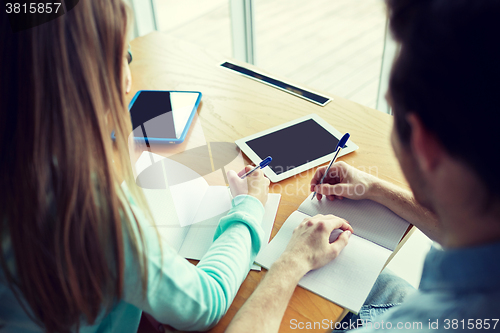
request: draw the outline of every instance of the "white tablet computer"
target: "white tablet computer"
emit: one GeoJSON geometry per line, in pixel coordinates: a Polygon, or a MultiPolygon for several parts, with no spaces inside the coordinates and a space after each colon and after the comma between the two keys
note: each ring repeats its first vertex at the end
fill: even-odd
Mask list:
{"type": "MultiPolygon", "coordinates": [[[[248,156],[253,163],[258,164],[269,155],[273,159],[268,168],[263,169],[266,176],[273,182],[278,182],[314,167],[330,161],[333,157],[336,146],[343,134],[325,121],[316,114],[311,114],[236,141],[237,146],[248,156]]],[[[349,140],[342,150],[339,156],[347,155],[360,147],[349,140]]]]}

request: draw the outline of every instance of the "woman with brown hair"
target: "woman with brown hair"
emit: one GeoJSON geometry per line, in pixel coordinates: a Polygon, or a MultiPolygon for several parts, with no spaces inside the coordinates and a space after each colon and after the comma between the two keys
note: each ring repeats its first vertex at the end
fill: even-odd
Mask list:
{"type": "Polygon", "coordinates": [[[213,246],[197,266],[193,266],[160,241],[141,192],[133,180],[127,141],[132,128],[125,102],[125,75],[127,8],[121,0],[81,0],[72,10],[54,20],[30,29],[14,33],[5,12],[1,12],[0,31],[0,170],[0,264],[0,327],[9,332],[108,332],[136,332],[142,311],[146,311],[159,321],[184,330],[201,330],[213,326],[225,314],[262,243],[263,232],[260,226],[269,184],[261,172],[254,172],[247,183],[231,171],[229,177],[234,196],[233,207],[220,222],[213,246]],[[114,144],[109,137],[114,129],[116,137],[114,144]]]}

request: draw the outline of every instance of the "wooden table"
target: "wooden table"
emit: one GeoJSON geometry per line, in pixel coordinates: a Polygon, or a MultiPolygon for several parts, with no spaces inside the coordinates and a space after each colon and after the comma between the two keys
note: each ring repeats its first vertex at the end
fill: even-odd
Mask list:
{"type": "MultiPolygon", "coordinates": [[[[340,97],[330,96],[335,99],[323,107],[231,72],[218,66],[226,58],[211,50],[207,50],[169,37],[157,31],[146,36],[135,39],[131,44],[134,56],[134,60],[131,65],[133,84],[129,99],[139,90],[182,90],[201,91],[203,95],[197,121],[202,128],[207,142],[230,142],[315,112],[341,132],[349,132],[353,141],[360,147],[357,151],[339,159],[353,166],[403,187],[407,186],[391,147],[389,138],[392,125],[392,117],[379,111],[360,105],[340,97]]],[[[300,322],[312,322],[327,319],[335,321],[343,314],[343,308],[320,297],[298,286],[289,304],[280,328],[280,332],[290,332],[290,320],[295,319],[300,322]]],[[[281,193],[282,197],[272,234],[274,236],[291,213],[296,210],[309,193],[309,183],[314,170],[308,171],[270,186],[270,192],[281,193]]],[[[223,332],[235,314],[257,286],[265,274],[264,270],[260,272],[251,271],[241,287],[227,314],[211,332],[223,332]]],[[[197,139],[188,134],[185,145],[161,148],[167,156],[185,148],[197,139]]]]}

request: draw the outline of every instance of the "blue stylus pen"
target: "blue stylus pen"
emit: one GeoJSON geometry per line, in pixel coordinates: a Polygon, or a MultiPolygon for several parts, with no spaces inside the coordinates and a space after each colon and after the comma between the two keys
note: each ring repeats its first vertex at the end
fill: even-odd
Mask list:
{"type": "MultiPolygon", "coordinates": [[[[338,143],[335,154],[322,177],[318,185],[323,184],[324,179],[332,165],[336,160],[338,156],[338,155],[347,142],[350,136],[350,134],[346,132],[338,143]]],[[[311,200],[315,198],[316,196],[316,192],[314,192],[312,198],[311,196],[311,200]]]]}
{"type": "Polygon", "coordinates": [[[272,162],[272,158],[273,157],[269,156],[261,162],[255,167],[251,170],[246,173],[239,178],[243,179],[245,178],[256,170],[260,168],[263,168],[270,164],[271,160],[272,162]]]}

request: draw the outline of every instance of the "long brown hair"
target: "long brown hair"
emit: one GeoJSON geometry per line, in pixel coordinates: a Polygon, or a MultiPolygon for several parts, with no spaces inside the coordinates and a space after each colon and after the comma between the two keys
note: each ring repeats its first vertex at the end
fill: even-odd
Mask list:
{"type": "MultiPolygon", "coordinates": [[[[110,309],[111,303],[121,297],[124,284],[124,234],[131,234],[132,221],[128,221],[125,212],[125,200],[113,162],[113,149],[108,122],[112,123],[116,132],[115,148],[122,175],[137,202],[144,203],[143,197],[133,182],[127,141],[132,129],[124,99],[123,72],[123,58],[125,54],[128,9],[121,0],[81,0],[73,10],[52,21],[28,30],[13,33],[4,12],[0,25],[0,63],[2,67],[0,78],[0,189],[3,198],[0,202],[0,260],[10,287],[28,306],[34,320],[49,332],[65,332],[79,328],[82,319],[91,325],[103,309],[110,309]],[[9,269],[3,247],[9,239],[15,260],[14,268],[9,269]]],[[[133,241],[136,256],[142,266],[145,254],[139,255],[142,238],[133,241]]],[[[144,270],[143,289],[146,274],[144,270]]]]}

